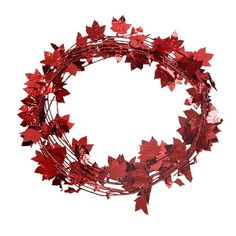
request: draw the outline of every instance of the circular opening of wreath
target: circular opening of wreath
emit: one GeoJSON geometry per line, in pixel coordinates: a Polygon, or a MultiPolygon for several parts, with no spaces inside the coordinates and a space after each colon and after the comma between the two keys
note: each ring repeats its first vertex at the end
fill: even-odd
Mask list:
{"type": "Polygon", "coordinates": [[[70,119],[75,124],[68,135],[68,138],[75,137],[79,134],[83,136],[86,135],[91,143],[95,144],[90,153],[90,161],[96,161],[98,165],[107,165],[107,156],[118,156],[121,152],[128,160],[133,157],[138,153],[139,149],[140,140],[144,139],[146,140],[155,135],[157,142],[160,136],[163,140],[168,143],[172,142],[172,136],[181,137],[176,131],[178,124],[178,116],[182,114],[185,107],[184,103],[185,99],[188,95],[186,91],[186,86],[177,86],[171,93],[168,88],[162,89],[159,80],[154,80],[153,75],[156,66],[153,63],[145,66],[143,70],[135,70],[131,71],[129,63],[124,63],[124,59],[117,64],[115,58],[110,58],[86,68],[86,73],[78,73],[69,80],[65,88],[71,93],[65,99],[65,103],[60,105],[60,110],[61,114],[70,114],[70,119]]]}
{"type": "Polygon", "coordinates": [[[87,35],[83,36],[78,32],[76,42],[73,46],[66,50],[63,45],[59,46],[52,44],[54,51],[44,53],[45,58],[40,62],[43,64],[41,73],[37,68],[34,73],[25,74],[28,79],[25,90],[27,97],[23,99],[19,115],[22,120],[21,125],[26,128],[21,134],[23,141],[22,146],[31,146],[38,143],[40,148],[32,159],[39,164],[34,172],[42,174],[43,180],[52,180],[52,185],[57,185],[66,192],[71,193],[83,190],[98,195],[108,197],[132,194],[137,194],[135,210],[142,210],[148,215],[147,207],[152,186],[163,180],[169,188],[174,183],[183,186],[182,175],[191,182],[192,178],[190,166],[195,163],[197,155],[204,150],[210,150],[213,143],[218,141],[216,134],[220,131],[218,125],[223,121],[218,116],[218,112],[211,102],[209,93],[215,84],[210,75],[205,69],[213,55],[206,52],[205,48],[195,51],[186,51],[183,46],[183,41],[174,33],[169,37],[163,39],[159,37],[153,38],[143,32],[142,28],[131,27],[123,16],[118,19],[113,18],[111,28],[115,35],[105,35],[105,25],[101,26],[95,20],[91,27],[86,26],[87,35]],[[87,66],[112,57],[118,62],[123,61],[130,64],[131,70],[140,69],[148,65],[155,65],[154,79],[160,81],[161,87],[168,87],[171,92],[178,86],[186,86],[187,96],[184,103],[189,108],[184,113],[184,117],[178,117],[180,125],[177,131],[182,138],[173,138],[172,144],[154,138],[155,134],[148,140],[141,140],[140,149],[136,156],[128,161],[123,155],[113,156],[108,156],[108,164],[103,166],[91,161],[90,154],[93,144],[89,143],[87,136],[69,139],[67,135],[73,126],[69,114],[61,114],[60,109],[60,104],[65,102],[65,97],[70,94],[66,87],[70,77],[86,71],[87,66]]]}

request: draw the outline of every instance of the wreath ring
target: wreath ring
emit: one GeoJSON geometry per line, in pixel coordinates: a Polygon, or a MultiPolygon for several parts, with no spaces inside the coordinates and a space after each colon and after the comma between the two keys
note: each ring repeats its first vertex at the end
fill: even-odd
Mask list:
{"type": "Polygon", "coordinates": [[[42,61],[42,72],[36,69],[34,73],[28,73],[25,91],[28,95],[23,100],[19,115],[22,120],[21,125],[26,129],[20,134],[23,138],[22,146],[31,146],[38,143],[40,148],[32,159],[39,164],[34,172],[42,174],[43,180],[52,180],[52,185],[57,185],[66,192],[71,193],[82,190],[109,198],[118,195],[139,194],[136,199],[135,210],[142,210],[148,215],[147,207],[152,186],[161,181],[165,182],[168,187],[175,183],[181,186],[185,183],[180,179],[183,174],[187,180],[192,181],[190,166],[195,163],[197,155],[204,150],[211,150],[212,143],[218,141],[216,134],[220,131],[218,125],[223,121],[218,116],[218,112],[211,102],[209,93],[215,84],[209,73],[205,71],[204,66],[210,66],[209,61],[213,55],[206,52],[205,48],[193,52],[185,51],[182,40],[180,40],[175,32],[169,37],[162,39],[160,37],[152,38],[148,35],[144,35],[142,27],[136,28],[126,23],[124,15],[118,19],[113,18],[111,30],[117,34],[109,37],[104,34],[105,26],[100,26],[95,20],[91,27],[86,26],[87,35],[83,37],[79,32],[75,44],[66,51],[63,45],[59,46],[52,44],[54,51],[44,53],[45,57],[42,61]],[[160,79],[161,87],[167,86],[172,91],[177,84],[183,83],[192,86],[186,90],[190,96],[184,103],[191,108],[185,111],[185,117],[179,117],[180,127],[177,131],[182,135],[182,140],[173,137],[173,144],[167,144],[163,141],[159,144],[153,136],[149,141],[141,140],[139,156],[127,161],[122,154],[115,158],[108,156],[108,165],[100,167],[97,163],[90,162],[89,155],[93,145],[87,143],[87,136],[69,141],[66,135],[74,125],[69,120],[69,115],[59,115],[59,104],[64,102],[64,97],[70,94],[65,88],[66,82],[69,78],[84,70],[87,66],[114,56],[119,63],[125,57],[125,63],[130,63],[132,71],[137,68],[141,70],[144,66],[156,62],[155,79],[160,79]]]}

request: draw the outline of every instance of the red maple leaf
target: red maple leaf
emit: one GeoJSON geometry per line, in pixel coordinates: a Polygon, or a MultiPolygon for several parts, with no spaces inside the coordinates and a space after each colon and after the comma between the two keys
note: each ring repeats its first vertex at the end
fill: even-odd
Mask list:
{"type": "Polygon", "coordinates": [[[35,116],[31,109],[26,105],[24,105],[20,108],[21,112],[17,114],[22,120],[21,124],[23,127],[33,125],[37,124],[36,123],[35,116]]]}
{"type": "Polygon", "coordinates": [[[200,70],[203,62],[201,61],[196,60],[193,56],[184,56],[180,58],[177,62],[178,66],[184,71],[185,71],[186,76],[191,77],[193,77],[195,75],[196,71],[200,70]]]}
{"type": "Polygon", "coordinates": [[[203,62],[203,66],[211,66],[209,62],[209,60],[211,60],[213,56],[214,55],[210,53],[206,53],[206,48],[203,48],[199,49],[200,50],[194,52],[193,54],[195,59],[199,61],[202,61],[203,62]]]}
{"type": "Polygon", "coordinates": [[[97,21],[94,20],[93,25],[92,23],[92,27],[90,27],[86,26],[86,31],[88,35],[89,38],[94,41],[97,40],[101,39],[104,37],[105,25],[101,26],[100,26],[97,21]]]}
{"type": "Polygon", "coordinates": [[[194,138],[197,133],[197,131],[201,116],[195,111],[195,110],[192,109],[184,111],[186,118],[182,117],[179,117],[179,122],[181,126],[177,131],[181,134],[182,138],[183,139],[185,144],[191,144],[194,138]]]}
{"type": "Polygon", "coordinates": [[[156,157],[155,161],[150,163],[151,165],[150,170],[152,170],[156,171],[160,169],[163,163],[164,164],[165,164],[166,150],[166,143],[165,143],[162,141],[159,147],[160,149],[160,150],[157,157],[156,157]]]}
{"type": "Polygon", "coordinates": [[[139,188],[147,188],[149,185],[150,187],[151,179],[148,173],[143,167],[142,165],[136,169],[129,172],[128,175],[129,180],[132,182],[132,187],[139,188]]]}
{"type": "Polygon", "coordinates": [[[27,85],[27,88],[35,88],[37,92],[38,88],[39,90],[40,88],[44,78],[42,74],[36,69],[34,73],[26,73],[26,77],[28,78],[28,81],[24,84],[27,85]]]}
{"type": "Polygon", "coordinates": [[[40,165],[36,168],[35,172],[43,175],[43,180],[47,179],[51,179],[53,178],[59,173],[56,167],[55,163],[52,159],[52,158],[46,156],[41,153],[42,152],[36,151],[36,156],[31,159],[35,161],[40,165]]]}
{"type": "Polygon", "coordinates": [[[45,77],[47,76],[43,75],[36,69],[34,73],[26,73],[28,80],[25,84],[28,87],[24,88],[24,91],[33,97],[37,97],[39,94],[43,94],[46,95],[52,91],[52,89],[51,85],[46,85],[45,77]]]}
{"type": "Polygon", "coordinates": [[[186,51],[184,46],[182,47],[181,47],[174,51],[174,56],[175,54],[176,59],[179,59],[185,56],[189,57],[193,55],[193,52],[189,51],[186,51]]]}
{"type": "Polygon", "coordinates": [[[52,134],[56,134],[58,137],[62,137],[63,133],[63,132],[68,133],[71,128],[72,128],[74,124],[70,122],[69,123],[69,119],[70,115],[65,115],[61,117],[58,113],[54,119],[50,121],[49,126],[50,130],[52,134]]]}
{"type": "Polygon", "coordinates": [[[144,64],[149,64],[149,60],[146,55],[134,52],[132,52],[128,54],[126,58],[125,62],[130,62],[131,64],[131,70],[135,70],[133,69],[138,68],[141,70],[142,69],[144,64]]]}
{"type": "Polygon", "coordinates": [[[85,175],[84,177],[83,172],[77,171],[81,169],[81,164],[77,161],[72,161],[70,164],[70,174],[69,172],[70,179],[70,183],[71,185],[81,183],[79,184],[84,183],[88,180],[85,175]]]}
{"type": "Polygon", "coordinates": [[[56,99],[57,102],[59,103],[63,103],[65,102],[64,97],[70,94],[70,93],[67,89],[61,88],[59,88],[54,91],[54,92],[56,99]]]}
{"type": "Polygon", "coordinates": [[[44,121],[41,127],[41,133],[43,138],[47,139],[50,134],[50,130],[48,124],[45,122],[44,121]]]}
{"type": "Polygon", "coordinates": [[[191,87],[193,88],[190,88],[186,90],[191,96],[190,102],[188,98],[185,102],[186,106],[187,105],[189,104],[190,106],[193,102],[194,103],[198,106],[200,105],[201,101],[203,101],[204,98],[203,93],[198,92],[195,88],[191,87]]]}
{"type": "Polygon", "coordinates": [[[173,91],[173,90],[175,86],[175,79],[174,74],[169,74],[173,71],[171,71],[167,68],[160,64],[157,64],[156,67],[157,67],[155,71],[155,77],[153,78],[158,79],[160,79],[161,84],[161,88],[162,87],[168,86],[171,91],[173,91]]]}
{"type": "Polygon", "coordinates": [[[146,36],[142,35],[133,35],[135,36],[130,36],[130,45],[135,48],[140,48],[147,49],[147,47],[144,43],[144,42],[146,38],[146,36]]]}
{"type": "Polygon", "coordinates": [[[127,165],[123,156],[124,155],[119,155],[117,159],[113,158],[109,156],[108,158],[109,168],[110,178],[118,180],[120,178],[124,177],[126,174],[127,165]]]}
{"type": "Polygon", "coordinates": [[[69,122],[70,116],[71,115],[65,115],[61,117],[58,115],[57,115],[55,119],[57,120],[60,126],[60,128],[62,128],[64,132],[69,132],[69,130],[73,127],[74,123],[69,122]]]}
{"type": "Polygon", "coordinates": [[[112,31],[116,32],[118,34],[126,34],[128,29],[130,28],[131,24],[126,24],[126,20],[124,16],[121,16],[119,20],[118,20],[113,17],[112,22],[112,28],[111,26],[112,31]]]}
{"type": "Polygon", "coordinates": [[[81,70],[78,66],[73,63],[72,63],[68,66],[67,67],[65,70],[65,72],[69,72],[71,74],[69,75],[74,75],[75,76],[78,71],[82,71],[81,70]]]}
{"type": "Polygon", "coordinates": [[[192,177],[190,166],[189,162],[186,166],[185,164],[185,167],[178,171],[183,174],[184,174],[185,178],[190,182],[191,182],[193,178],[192,177]]]}
{"type": "Polygon", "coordinates": [[[183,159],[185,157],[186,149],[186,145],[182,142],[181,141],[181,140],[174,138],[173,139],[173,144],[171,148],[170,159],[171,160],[175,161],[179,161],[183,159]]]}
{"type": "Polygon", "coordinates": [[[142,27],[138,27],[140,28],[132,28],[130,38],[130,45],[135,48],[139,48],[148,49],[148,46],[144,44],[145,39],[146,41],[147,36],[143,35],[143,31],[142,27]]]}
{"type": "Polygon", "coordinates": [[[141,210],[146,214],[148,215],[147,200],[145,196],[143,195],[144,196],[140,196],[135,200],[136,202],[135,207],[135,211],[141,210]]]}
{"type": "Polygon", "coordinates": [[[160,159],[161,160],[157,160],[159,158],[156,158],[156,161],[153,165],[152,163],[150,170],[152,170],[156,171],[160,169],[162,165],[163,161],[160,159]]]}
{"type": "Polygon", "coordinates": [[[80,158],[79,159],[83,157],[80,155],[89,154],[93,146],[93,144],[88,144],[87,141],[87,136],[85,136],[83,137],[78,140],[77,140],[73,138],[72,141],[72,149],[75,153],[76,156],[80,158]],[[83,149],[83,153],[81,152],[83,149]]]}
{"type": "Polygon", "coordinates": [[[180,48],[183,43],[183,40],[179,40],[177,36],[172,35],[171,37],[168,37],[164,39],[161,39],[159,36],[158,38],[154,40],[153,45],[153,49],[157,54],[157,56],[163,55],[167,55],[171,52],[176,50],[176,49],[180,48]]]}
{"type": "Polygon", "coordinates": [[[27,128],[26,131],[22,132],[21,134],[23,137],[23,144],[26,143],[37,143],[41,138],[41,134],[37,129],[31,128],[27,128]]]}
{"type": "Polygon", "coordinates": [[[69,72],[71,74],[69,75],[74,75],[75,76],[77,72],[82,71],[84,71],[84,65],[83,67],[84,61],[78,60],[76,61],[75,61],[66,67],[65,72],[69,72]]]}
{"type": "Polygon", "coordinates": [[[42,63],[49,66],[57,66],[61,64],[62,62],[63,57],[62,59],[62,57],[65,52],[64,45],[62,45],[56,49],[53,53],[49,52],[44,52],[45,59],[40,62],[42,63]]]}
{"type": "Polygon", "coordinates": [[[87,144],[87,136],[85,136],[83,137],[78,140],[78,144],[81,146],[86,146],[87,144]]]}
{"type": "Polygon", "coordinates": [[[203,131],[200,136],[198,140],[197,147],[197,151],[199,152],[203,150],[205,150],[210,151],[211,149],[212,143],[217,142],[218,142],[218,140],[216,134],[220,131],[217,126],[219,124],[207,124],[209,123],[205,124],[203,131]]]}
{"type": "Polygon", "coordinates": [[[140,156],[139,158],[141,162],[146,163],[148,161],[157,157],[160,151],[160,147],[159,147],[157,142],[155,138],[153,136],[150,141],[148,141],[142,140],[142,144],[140,146],[140,153],[139,151],[140,156]]]}
{"type": "Polygon", "coordinates": [[[76,45],[77,47],[81,47],[85,45],[87,42],[88,37],[87,36],[83,37],[82,36],[78,31],[76,41],[76,45]]]}
{"type": "Polygon", "coordinates": [[[50,155],[53,160],[58,163],[61,164],[64,162],[66,155],[66,148],[59,145],[60,144],[55,144],[55,146],[54,147],[48,146],[46,147],[47,151],[50,155]]]}
{"type": "MultiPolygon", "coordinates": [[[[36,69],[34,73],[26,73],[26,78],[27,76],[28,80],[33,81],[31,80],[36,81],[41,81],[42,75],[37,69],[36,69]]],[[[28,82],[24,83],[27,84],[27,83],[28,82]]]]}
{"type": "Polygon", "coordinates": [[[66,179],[66,176],[64,174],[60,173],[61,174],[57,174],[53,180],[52,183],[52,185],[60,186],[61,190],[62,188],[62,182],[67,183],[68,183],[66,179]]]}

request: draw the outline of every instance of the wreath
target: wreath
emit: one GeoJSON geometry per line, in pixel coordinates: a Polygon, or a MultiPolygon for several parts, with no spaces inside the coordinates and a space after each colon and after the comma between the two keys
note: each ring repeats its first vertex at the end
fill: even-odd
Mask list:
{"type": "Polygon", "coordinates": [[[42,180],[52,180],[52,185],[58,185],[64,192],[73,193],[82,190],[101,196],[109,197],[132,194],[137,194],[135,210],[142,210],[148,215],[147,205],[149,201],[152,186],[163,180],[169,188],[174,183],[183,186],[182,175],[191,183],[192,179],[190,166],[196,162],[197,155],[203,150],[210,151],[213,143],[218,141],[216,134],[220,131],[218,125],[223,121],[218,116],[218,112],[211,102],[210,91],[216,86],[209,73],[203,67],[210,66],[209,61],[213,55],[206,52],[206,47],[194,52],[186,51],[176,32],[169,37],[163,39],[159,37],[153,38],[144,34],[141,27],[135,28],[126,23],[125,16],[118,19],[113,18],[111,29],[116,35],[105,35],[105,25],[101,26],[95,20],[91,27],[86,26],[87,35],[83,36],[78,32],[76,42],[73,46],[65,51],[64,45],[58,46],[52,43],[53,52],[44,52],[44,58],[42,62],[42,72],[36,69],[34,73],[28,73],[25,91],[28,95],[23,100],[19,115],[22,120],[21,125],[26,128],[21,134],[23,141],[22,146],[31,146],[37,143],[40,148],[32,159],[39,164],[35,171],[42,175],[42,180]],[[82,72],[87,66],[114,56],[118,63],[124,58],[126,63],[130,63],[131,69],[143,69],[144,65],[156,64],[154,79],[159,79],[162,87],[168,87],[172,92],[177,84],[187,84],[191,86],[186,90],[189,95],[184,104],[190,108],[184,111],[184,117],[179,117],[180,128],[177,130],[183,139],[173,138],[173,143],[168,144],[163,141],[159,142],[153,137],[149,140],[142,140],[139,154],[130,160],[126,160],[122,154],[117,157],[108,156],[108,165],[102,166],[90,161],[90,152],[93,145],[88,143],[86,136],[79,139],[74,138],[70,141],[66,135],[74,125],[70,121],[70,116],[59,114],[59,104],[65,102],[65,97],[70,93],[65,87],[67,81],[70,77],[82,72]]]}

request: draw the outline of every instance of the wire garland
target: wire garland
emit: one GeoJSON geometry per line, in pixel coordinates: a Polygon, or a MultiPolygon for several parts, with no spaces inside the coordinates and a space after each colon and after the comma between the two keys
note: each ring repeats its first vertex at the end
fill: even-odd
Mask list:
{"type": "Polygon", "coordinates": [[[78,33],[76,43],[66,51],[64,45],[58,46],[52,43],[53,52],[45,52],[45,57],[43,61],[42,73],[37,70],[33,73],[26,74],[28,79],[25,90],[27,94],[26,98],[22,100],[23,105],[19,114],[22,120],[21,125],[26,129],[20,134],[23,138],[22,146],[31,146],[38,143],[41,148],[32,159],[39,164],[35,172],[42,174],[43,180],[52,179],[52,185],[58,185],[66,192],[73,193],[82,190],[101,196],[110,197],[137,193],[135,210],[142,210],[148,215],[147,207],[152,186],[163,180],[169,188],[173,182],[181,186],[183,182],[180,178],[183,174],[190,182],[192,178],[190,166],[195,163],[197,155],[204,150],[210,150],[213,143],[218,141],[216,135],[220,131],[218,126],[223,120],[217,116],[217,109],[212,105],[209,93],[215,84],[210,75],[203,67],[210,65],[209,61],[213,55],[205,52],[204,48],[194,52],[187,52],[182,45],[183,41],[179,39],[176,33],[166,39],[152,38],[148,35],[144,35],[141,27],[137,28],[132,27],[131,32],[127,33],[131,27],[123,16],[118,19],[113,18],[111,30],[117,34],[113,36],[104,34],[105,26],[100,26],[95,20],[92,27],[86,27],[87,35],[83,37],[78,33]],[[92,146],[87,143],[87,137],[83,137],[79,140],[74,139],[70,141],[66,135],[73,126],[69,121],[69,115],[60,115],[59,110],[59,105],[69,93],[65,88],[66,83],[72,75],[82,72],[88,66],[111,57],[115,57],[118,63],[124,57],[126,63],[130,63],[132,69],[143,69],[144,65],[156,64],[155,79],[160,79],[162,88],[166,86],[172,91],[179,83],[190,84],[191,88],[186,91],[191,95],[184,103],[191,108],[184,112],[187,117],[179,117],[180,126],[178,130],[183,140],[173,138],[173,144],[159,143],[152,137],[150,141],[142,141],[139,156],[128,161],[121,154],[116,158],[108,157],[108,165],[100,167],[97,163],[92,163],[89,159],[92,146]],[[66,190],[62,186],[67,186],[66,190]]]}

